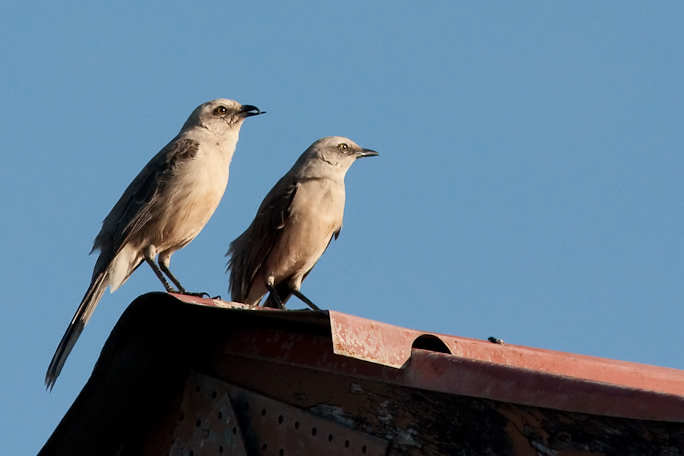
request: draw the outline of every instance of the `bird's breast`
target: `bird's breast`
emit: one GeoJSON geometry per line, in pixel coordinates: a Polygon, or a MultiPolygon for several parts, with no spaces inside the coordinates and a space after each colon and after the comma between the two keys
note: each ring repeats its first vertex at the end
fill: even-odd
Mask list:
{"type": "Polygon", "coordinates": [[[229,175],[229,162],[213,149],[204,150],[200,148],[198,155],[192,160],[182,164],[176,171],[167,185],[168,190],[158,204],[159,212],[159,237],[155,244],[160,251],[172,248],[181,248],[195,238],[211,217],[218,206],[226,189],[229,175]]]}
{"type": "Polygon", "coordinates": [[[313,267],[327,247],[333,234],[341,229],[344,210],[344,187],[325,181],[311,181],[300,185],[290,208],[290,215],[278,242],[269,258],[267,275],[273,275],[276,279],[293,276],[301,277],[313,267]]]}

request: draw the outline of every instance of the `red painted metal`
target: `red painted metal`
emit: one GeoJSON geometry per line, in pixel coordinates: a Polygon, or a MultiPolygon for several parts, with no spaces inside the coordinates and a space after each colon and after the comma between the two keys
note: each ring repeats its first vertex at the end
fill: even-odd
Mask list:
{"type": "Polygon", "coordinates": [[[428,334],[438,338],[446,345],[453,356],[460,358],[552,374],[677,395],[684,395],[684,371],[680,370],[555,351],[505,344],[495,344],[488,341],[418,331],[394,326],[340,313],[329,310],[335,353],[399,368],[403,366],[411,355],[411,345],[418,337],[428,334]]]}
{"type": "Polygon", "coordinates": [[[306,454],[291,449],[307,447],[313,454],[333,454],[330,450],[363,452],[366,436],[389,442],[387,455],[530,454],[680,454],[684,444],[684,371],[415,331],[333,312],[285,311],[257,308],[210,299],[150,293],[136,299],[124,313],[107,340],[92,375],[40,454],[54,456],[145,454],[149,455],[256,454],[306,454]]]}
{"type": "Polygon", "coordinates": [[[253,328],[242,330],[235,328],[230,340],[222,349],[225,353],[315,369],[353,377],[372,379],[411,387],[520,404],[601,415],[641,419],[684,422],[684,371],[654,366],[513,345],[494,344],[490,342],[407,329],[331,311],[321,312],[300,311],[296,312],[250,307],[239,304],[176,295],[184,301],[198,304],[231,308],[235,312],[249,312],[253,315],[330,326],[331,338],[280,329],[253,328]],[[452,354],[433,352],[411,348],[417,338],[427,335],[440,340],[452,354]]]}
{"type": "Polygon", "coordinates": [[[274,310],[269,308],[257,308],[245,304],[234,302],[227,302],[220,299],[210,298],[204,298],[190,295],[186,295],[174,293],[168,293],[172,296],[182,301],[187,303],[201,305],[207,307],[214,307],[234,309],[245,309],[274,310]]]}

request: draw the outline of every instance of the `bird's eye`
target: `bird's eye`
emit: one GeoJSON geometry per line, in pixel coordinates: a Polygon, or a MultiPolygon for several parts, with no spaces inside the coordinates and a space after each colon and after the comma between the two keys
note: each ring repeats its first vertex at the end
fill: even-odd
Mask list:
{"type": "Polygon", "coordinates": [[[214,113],[217,115],[223,115],[227,112],[227,108],[224,106],[217,106],[219,107],[215,108],[214,113]]]}
{"type": "Polygon", "coordinates": [[[339,150],[346,151],[348,149],[348,145],[345,143],[341,143],[337,146],[339,150]]]}

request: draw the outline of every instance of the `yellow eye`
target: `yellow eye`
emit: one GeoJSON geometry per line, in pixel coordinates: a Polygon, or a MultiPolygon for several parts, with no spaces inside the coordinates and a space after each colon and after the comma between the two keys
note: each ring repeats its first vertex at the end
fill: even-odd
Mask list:
{"type": "Polygon", "coordinates": [[[337,146],[339,150],[346,151],[348,149],[348,145],[346,143],[342,143],[337,146]]]}
{"type": "Polygon", "coordinates": [[[224,106],[217,106],[219,107],[215,108],[214,113],[218,115],[223,115],[227,112],[227,108],[224,106]]]}

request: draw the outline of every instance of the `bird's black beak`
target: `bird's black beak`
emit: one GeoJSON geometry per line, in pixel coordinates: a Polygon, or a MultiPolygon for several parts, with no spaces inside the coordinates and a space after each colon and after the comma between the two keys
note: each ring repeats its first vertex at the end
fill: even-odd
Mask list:
{"type": "Polygon", "coordinates": [[[361,149],[361,151],[357,153],[357,158],[368,157],[373,156],[377,156],[380,154],[379,153],[373,150],[367,149],[361,149]]]}
{"type": "Polygon", "coordinates": [[[242,107],[238,110],[237,114],[242,116],[246,118],[247,117],[259,115],[267,113],[264,110],[263,113],[260,109],[255,106],[251,105],[242,105],[242,107]]]}

